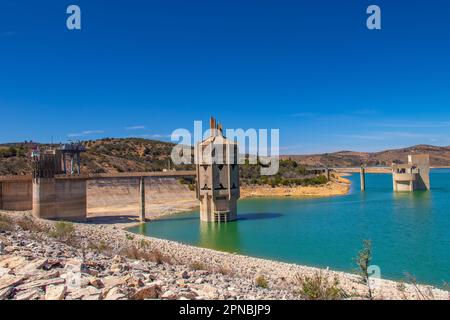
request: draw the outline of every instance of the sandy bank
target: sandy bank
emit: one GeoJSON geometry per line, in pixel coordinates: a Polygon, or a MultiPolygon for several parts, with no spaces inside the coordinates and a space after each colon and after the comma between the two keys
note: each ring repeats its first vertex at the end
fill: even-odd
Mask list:
{"type": "Polygon", "coordinates": [[[350,180],[340,177],[338,181],[332,181],[324,185],[314,186],[283,187],[259,186],[247,186],[241,187],[241,198],[262,197],[326,197],[344,195],[348,193],[350,189],[350,180]]]}

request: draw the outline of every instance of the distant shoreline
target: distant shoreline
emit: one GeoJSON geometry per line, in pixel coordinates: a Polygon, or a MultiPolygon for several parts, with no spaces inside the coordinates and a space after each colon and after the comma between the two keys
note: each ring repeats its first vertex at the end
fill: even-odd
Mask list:
{"type": "Polygon", "coordinates": [[[306,186],[286,187],[280,186],[276,187],[266,186],[247,186],[241,187],[241,199],[258,198],[276,198],[293,197],[297,198],[308,197],[327,197],[343,195],[349,193],[351,182],[344,178],[340,178],[341,182],[335,181],[331,181],[323,185],[313,186],[306,186]]]}
{"type": "MultiPolygon", "coordinates": [[[[391,168],[392,167],[365,167],[365,172],[368,173],[392,173],[391,168]]],[[[350,173],[359,173],[360,171],[360,167],[349,167],[345,168],[336,168],[335,171],[341,174],[350,173]]],[[[449,169],[450,167],[450,166],[431,166],[430,169],[449,169]]]]}

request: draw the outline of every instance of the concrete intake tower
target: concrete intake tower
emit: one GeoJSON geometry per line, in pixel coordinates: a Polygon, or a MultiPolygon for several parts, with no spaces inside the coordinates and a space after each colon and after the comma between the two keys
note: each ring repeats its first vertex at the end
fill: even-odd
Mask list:
{"type": "Polygon", "coordinates": [[[403,165],[395,164],[392,166],[393,182],[393,187],[394,191],[407,191],[426,190],[430,190],[430,179],[429,175],[430,171],[429,156],[428,154],[423,154],[419,155],[408,155],[408,163],[403,165]]]}
{"type": "Polygon", "coordinates": [[[237,201],[240,196],[238,154],[238,147],[237,143],[224,138],[222,126],[216,123],[215,119],[211,117],[210,124],[211,136],[197,144],[195,153],[197,177],[197,198],[200,202],[200,215],[201,221],[212,222],[225,222],[232,221],[237,219],[237,201]]]}

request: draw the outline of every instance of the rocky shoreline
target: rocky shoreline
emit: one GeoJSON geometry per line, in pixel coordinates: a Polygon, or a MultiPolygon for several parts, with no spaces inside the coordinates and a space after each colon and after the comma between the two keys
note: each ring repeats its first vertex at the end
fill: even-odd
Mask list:
{"type": "MultiPolygon", "coordinates": [[[[320,276],[322,284],[329,282],[332,289],[338,288],[339,294],[324,298],[367,299],[367,287],[357,275],[273,261],[189,246],[175,242],[132,234],[113,225],[91,224],[72,224],[34,219],[29,212],[1,212],[3,220],[8,219],[11,231],[0,231],[0,299],[86,299],[93,300],[142,299],[312,299],[312,295],[304,290],[306,284],[320,276]]],[[[373,279],[371,285],[374,299],[449,299],[449,293],[429,286],[421,286],[378,279],[373,279]]]]}

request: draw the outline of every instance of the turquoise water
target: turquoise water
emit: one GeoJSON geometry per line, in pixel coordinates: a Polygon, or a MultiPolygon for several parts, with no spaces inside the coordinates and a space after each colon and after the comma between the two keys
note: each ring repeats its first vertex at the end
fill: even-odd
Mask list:
{"type": "Polygon", "coordinates": [[[420,282],[441,286],[445,281],[450,282],[450,170],[439,169],[431,172],[432,190],[428,192],[400,193],[392,193],[392,179],[390,174],[367,174],[366,179],[366,193],[359,192],[359,174],[349,177],[352,182],[352,189],[349,195],[329,198],[313,199],[252,199],[239,201],[239,220],[226,224],[211,224],[199,222],[199,212],[192,212],[147,223],[142,226],[131,229],[131,231],[155,237],[173,240],[193,245],[305,265],[323,267],[344,271],[355,271],[354,257],[361,248],[363,239],[371,239],[373,246],[373,264],[380,266],[382,277],[396,280],[405,279],[405,273],[411,274],[420,282]]]}

